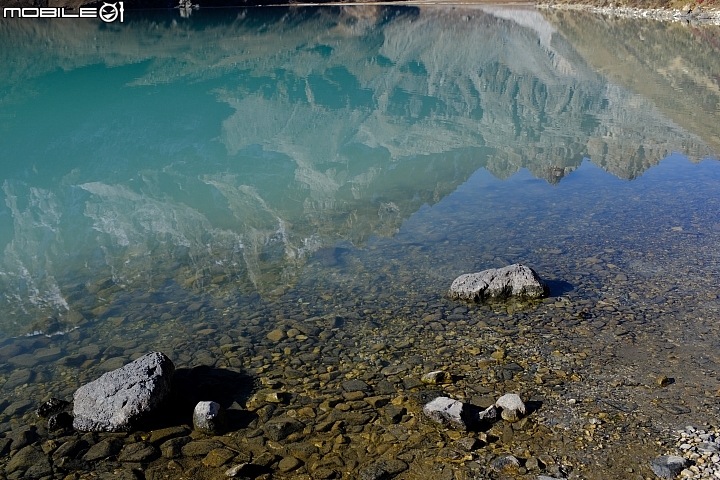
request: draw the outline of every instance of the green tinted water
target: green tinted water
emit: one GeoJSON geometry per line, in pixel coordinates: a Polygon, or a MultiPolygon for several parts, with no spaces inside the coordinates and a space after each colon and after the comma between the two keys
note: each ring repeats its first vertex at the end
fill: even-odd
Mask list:
{"type": "MultiPolygon", "coordinates": [[[[638,31],[654,38],[654,47],[621,56],[592,18],[508,8],[367,8],[195,12],[190,18],[133,12],[124,26],[103,29],[93,22],[2,22],[0,78],[0,342],[0,378],[10,406],[3,416],[7,422],[28,409],[14,399],[40,400],[51,394],[70,396],[77,386],[152,349],[163,349],[179,366],[202,365],[267,372],[263,358],[278,360],[285,350],[267,345],[265,334],[277,326],[338,317],[362,351],[365,337],[376,343],[426,332],[425,342],[435,338],[437,318],[478,323],[522,342],[522,333],[536,328],[565,345],[609,355],[616,370],[639,368],[640,376],[659,374],[666,357],[653,357],[668,341],[675,349],[678,376],[690,364],[700,372],[717,364],[717,253],[720,169],[717,163],[720,92],[716,32],[620,21],[608,24],[613,36],[632,44],[638,31]],[[470,310],[443,297],[456,275],[515,262],[529,264],[551,283],[553,299],[539,307],[499,306],[470,310]],[[695,49],[692,58],[679,58],[690,45],[695,49]]],[[[711,376],[687,386],[703,392],[717,389],[720,379],[711,376]]],[[[369,354],[361,358],[380,369],[387,361],[369,354]]],[[[310,338],[306,352],[323,346],[310,338]]],[[[327,363],[334,366],[339,353],[329,353],[327,363]]]]}

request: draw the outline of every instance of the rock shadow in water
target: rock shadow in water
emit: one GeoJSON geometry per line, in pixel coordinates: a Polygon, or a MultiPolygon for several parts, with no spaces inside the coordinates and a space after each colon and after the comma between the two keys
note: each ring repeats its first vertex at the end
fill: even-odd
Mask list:
{"type": "Polygon", "coordinates": [[[550,298],[555,297],[559,297],[574,290],[574,286],[570,283],[562,280],[544,280],[549,292],[548,297],[550,298]]]}
{"type": "Polygon", "coordinates": [[[241,407],[250,396],[253,389],[254,379],[247,374],[206,366],[200,366],[191,368],[179,368],[175,371],[171,393],[153,418],[148,420],[147,429],[156,429],[186,424],[191,426],[193,411],[197,403],[201,401],[213,401],[218,403],[226,409],[229,429],[234,430],[245,428],[256,418],[255,414],[241,407]]]}

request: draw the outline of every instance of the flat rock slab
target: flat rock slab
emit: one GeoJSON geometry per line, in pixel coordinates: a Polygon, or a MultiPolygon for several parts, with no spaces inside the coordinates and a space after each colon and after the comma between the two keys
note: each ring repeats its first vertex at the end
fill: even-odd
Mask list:
{"type": "Polygon", "coordinates": [[[74,393],[73,427],[82,431],[106,431],[110,432],[129,431],[138,420],[158,405],[170,391],[174,365],[168,357],[159,352],[152,352],[116,370],[106,373],[96,380],[81,387],[74,393]]]}
{"type": "Polygon", "coordinates": [[[514,264],[502,268],[485,270],[480,272],[461,275],[454,280],[448,293],[451,298],[469,301],[482,301],[492,299],[502,299],[513,296],[528,298],[541,298],[547,295],[548,289],[534,270],[521,264],[514,264]]]}

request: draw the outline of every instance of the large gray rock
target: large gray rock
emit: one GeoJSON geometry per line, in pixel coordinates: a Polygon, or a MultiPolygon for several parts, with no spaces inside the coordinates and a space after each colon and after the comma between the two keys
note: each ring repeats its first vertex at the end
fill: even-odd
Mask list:
{"type": "Polygon", "coordinates": [[[673,479],[677,477],[683,469],[684,469],[689,465],[689,461],[682,457],[670,455],[664,455],[655,458],[650,463],[651,469],[659,478],[666,479],[673,479]]]}
{"type": "Polygon", "coordinates": [[[152,352],[120,368],[107,373],[96,380],[81,387],[74,393],[73,427],[82,431],[129,431],[140,417],[149,412],[159,404],[170,391],[174,365],[168,357],[159,352],[152,352]]]}
{"type": "Polygon", "coordinates": [[[547,295],[548,289],[543,283],[535,271],[528,267],[520,264],[514,264],[503,268],[485,270],[481,272],[461,275],[454,280],[448,293],[451,298],[472,301],[481,301],[496,298],[506,298],[512,296],[517,296],[529,298],[541,298],[547,295]]]}

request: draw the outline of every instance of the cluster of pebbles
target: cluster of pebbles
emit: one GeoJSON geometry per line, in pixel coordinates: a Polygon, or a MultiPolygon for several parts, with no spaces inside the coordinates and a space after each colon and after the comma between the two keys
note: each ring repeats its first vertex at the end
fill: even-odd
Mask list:
{"type": "Polygon", "coordinates": [[[706,429],[696,428],[689,426],[678,432],[679,436],[677,443],[677,447],[682,454],[689,462],[689,466],[681,471],[680,475],[684,478],[703,479],[720,479],[720,433],[717,427],[706,429]]]}
{"type": "Polygon", "coordinates": [[[720,25],[720,9],[704,9],[699,6],[693,9],[688,8],[679,10],[677,9],[646,9],[634,7],[618,5],[614,6],[599,6],[575,4],[568,4],[548,2],[541,2],[537,6],[543,8],[551,8],[569,10],[578,10],[591,12],[597,14],[614,17],[637,19],[646,19],[694,24],[720,25]]]}

